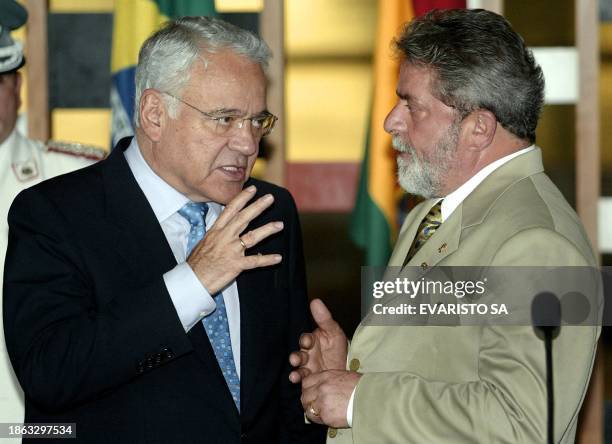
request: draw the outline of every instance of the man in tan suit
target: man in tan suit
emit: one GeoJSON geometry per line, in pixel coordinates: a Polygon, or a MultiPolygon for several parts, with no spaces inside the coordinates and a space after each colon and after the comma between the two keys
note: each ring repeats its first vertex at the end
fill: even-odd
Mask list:
{"type": "MultiPolygon", "coordinates": [[[[544,82],[542,72],[521,38],[502,16],[483,10],[449,10],[432,12],[411,22],[394,42],[402,60],[397,88],[398,102],[385,120],[385,130],[391,134],[397,155],[399,182],[405,189],[426,199],[408,215],[388,265],[401,267],[405,265],[429,269],[444,266],[532,267],[534,271],[546,266],[596,266],[596,260],[585,233],[574,211],[543,171],[540,149],[534,145],[536,128],[543,101],[544,82]]],[[[544,443],[547,437],[546,374],[544,343],[533,327],[527,325],[413,326],[374,326],[361,322],[347,351],[347,339],[322,302],[316,299],[310,306],[319,328],[301,337],[301,350],[289,356],[296,369],[289,378],[302,384],[302,401],[308,420],[329,425],[328,442],[364,444],[377,443],[544,443]]],[[[579,409],[588,386],[599,330],[596,326],[561,327],[554,341],[554,442],[573,443],[579,409]]]]}

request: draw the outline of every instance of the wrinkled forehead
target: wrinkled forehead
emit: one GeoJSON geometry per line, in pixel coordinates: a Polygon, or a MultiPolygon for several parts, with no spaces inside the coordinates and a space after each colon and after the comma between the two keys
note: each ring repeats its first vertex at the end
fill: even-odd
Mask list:
{"type": "Polygon", "coordinates": [[[195,61],[191,68],[190,78],[183,91],[185,97],[189,96],[216,105],[230,106],[237,109],[265,108],[266,96],[266,77],[260,64],[246,57],[227,51],[226,52],[211,54],[204,60],[199,59],[195,61]]]}
{"type": "Polygon", "coordinates": [[[405,60],[400,65],[399,77],[397,85],[397,93],[399,97],[408,97],[406,96],[425,98],[429,96],[436,99],[435,90],[437,80],[437,76],[436,72],[433,68],[426,65],[412,63],[405,60]]]}

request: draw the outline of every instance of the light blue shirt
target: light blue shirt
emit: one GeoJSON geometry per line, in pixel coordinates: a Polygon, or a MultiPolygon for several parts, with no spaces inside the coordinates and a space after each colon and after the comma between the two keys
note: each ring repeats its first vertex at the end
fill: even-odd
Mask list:
{"type": "MultiPolygon", "coordinates": [[[[163,275],[164,281],[179,318],[186,333],[206,316],[211,314],[216,308],[214,300],[186,261],[187,241],[191,226],[185,218],[177,213],[190,200],[171,186],[156,174],[146,162],[141,153],[135,137],[124,153],[127,162],[138,184],[149,202],[170,246],[178,265],[163,275]]],[[[227,313],[233,354],[237,372],[240,377],[240,310],[238,292],[236,281],[232,280],[222,291],[227,313]]],[[[223,209],[222,205],[208,201],[209,208],[205,221],[207,229],[211,228],[223,209]]]]}

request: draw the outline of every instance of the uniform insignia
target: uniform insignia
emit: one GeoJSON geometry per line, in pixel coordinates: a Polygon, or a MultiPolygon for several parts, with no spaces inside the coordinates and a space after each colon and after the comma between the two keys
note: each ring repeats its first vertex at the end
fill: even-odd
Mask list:
{"type": "Polygon", "coordinates": [[[47,152],[54,152],[81,157],[96,161],[104,159],[108,153],[103,148],[92,145],[87,145],[78,143],[50,140],[45,144],[47,152]]]}
{"type": "Polygon", "coordinates": [[[26,182],[34,179],[38,177],[39,173],[38,168],[36,162],[32,159],[21,162],[17,162],[12,164],[12,168],[17,179],[21,182],[26,182]]]}

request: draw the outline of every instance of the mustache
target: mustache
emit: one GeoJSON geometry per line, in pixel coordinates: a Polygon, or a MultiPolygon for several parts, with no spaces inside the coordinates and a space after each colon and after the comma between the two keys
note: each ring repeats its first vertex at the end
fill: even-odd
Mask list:
{"type": "Polygon", "coordinates": [[[405,142],[398,136],[393,136],[392,139],[392,147],[397,151],[401,153],[407,153],[405,152],[414,153],[414,150],[412,146],[405,142]]]}

